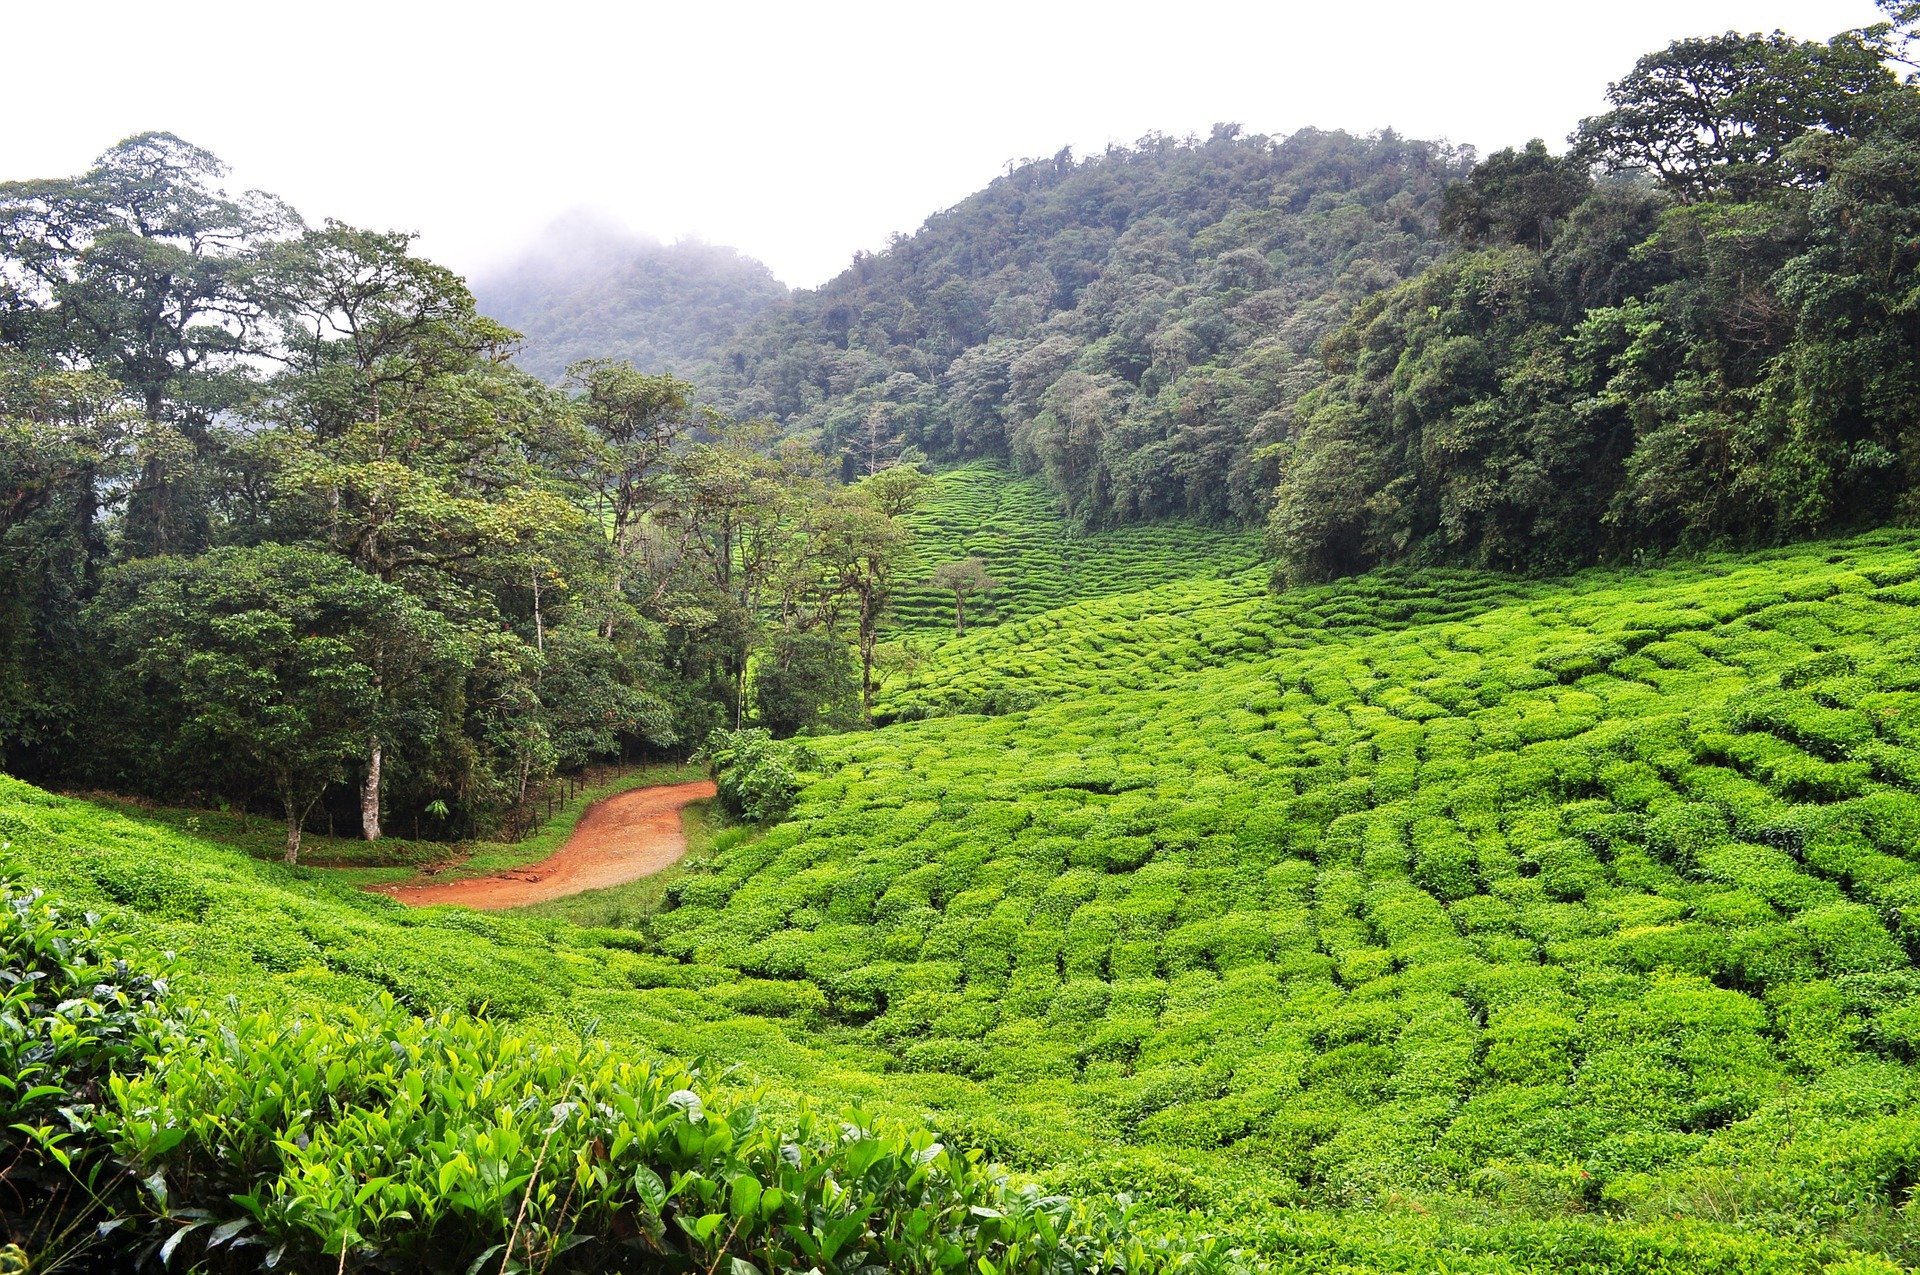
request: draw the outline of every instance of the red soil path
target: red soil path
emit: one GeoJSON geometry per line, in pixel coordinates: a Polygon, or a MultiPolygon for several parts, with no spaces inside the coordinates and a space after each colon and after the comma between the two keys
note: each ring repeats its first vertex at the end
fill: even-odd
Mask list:
{"type": "Polygon", "coordinates": [[[584,813],[564,847],[543,861],[501,874],[426,885],[370,887],[412,906],[458,904],[482,910],[507,909],[628,882],[656,873],[677,861],[687,851],[680,813],[687,803],[716,795],[712,780],[636,789],[597,801],[584,813]]]}

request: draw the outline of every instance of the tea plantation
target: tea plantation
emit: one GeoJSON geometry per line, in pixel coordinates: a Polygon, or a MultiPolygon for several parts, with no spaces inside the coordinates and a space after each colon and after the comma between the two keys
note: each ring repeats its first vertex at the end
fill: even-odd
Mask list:
{"type": "Polygon", "coordinates": [[[1920,1143],[1911,1111],[1920,880],[1908,859],[1920,837],[1920,563],[1912,536],[1881,537],[1628,575],[1595,573],[1486,607],[1473,577],[1441,578],[1432,602],[1364,581],[1387,614],[1342,633],[1310,622],[1341,603],[1337,591],[1269,603],[1230,583],[1174,586],[1016,625],[947,647],[921,683],[1019,677],[1034,688],[1023,712],[911,722],[827,745],[828,767],[788,823],[722,854],[647,929],[662,953],[759,977],[858,1031],[892,1072],[969,1077],[983,1099],[974,1127],[1004,1153],[1037,1164],[1065,1137],[1206,1177],[1236,1164],[1279,1200],[1364,1210],[1398,1197],[1453,1193],[1519,1212],[1709,1219],[1784,1236],[1834,1231],[1908,1255],[1907,1193],[1920,1143]],[[1480,613],[1414,624],[1420,608],[1480,613]]]}
{"type": "MultiPolygon", "coordinates": [[[[997,625],[948,643],[882,701],[882,729],[809,741],[821,762],[787,821],[710,837],[656,904],[606,891],[601,923],[404,909],[309,869],[289,870],[157,824],[0,780],[0,873],[111,917],[138,953],[179,952],[177,988],[270,1055],[408,1053],[455,1091],[482,1065],[521,1103],[654,1103],[654,1129],[690,1127],[651,1079],[667,1074],[732,1124],[790,1131],[734,1158],[670,1140],[642,1156],[664,1185],[685,1180],[688,1260],[852,1269],[813,1254],[840,1216],[860,1263],[930,1269],[1159,1269],[1794,1272],[1887,1270],[1919,1264],[1920,970],[1920,535],[1884,532],[1849,541],[1536,583],[1468,573],[1389,572],[1275,596],[1231,541],[1184,541],[1095,587],[1040,565],[997,625]],[[885,1163],[858,1209],[809,1177],[813,1222],[762,1207],[786,1141],[841,1155],[813,1112],[845,1110],[866,1168],[835,1161],[835,1182],[885,1163]],[[937,1139],[1010,1167],[1000,1186],[948,1156],[932,1202],[909,1167],[937,1139]],[[1101,1211],[1121,1191],[1140,1201],[1124,1216],[1101,1211]],[[977,1206],[1010,1220],[968,1230],[977,1206]]],[[[304,1251],[339,1254],[340,1235],[410,1235],[383,1206],[455,1213],[461,1172],[372,1159],[352,1170],[371,1192],[333,1186],[327,1227],[277,1195],[248,1225],[323,1238],[304,1251]]],[[[212,1032],[190,1074],[131,1082],[128,1111],[258,1092],[212,1032]]],[[[933,508],[981,556],[992,519],[1021,489],[958,470],[933,508]]],[[[244,1153],[320,1199],[324,1114],[244,1153]]],[[[401,1088],[301,1107],[365,1123],[440,1107],[401,1088]]],[[[164,1168],[178,1161],[150,1118],[115,1145],[164,1168]]],[[[522,1174],[547,1117],[507,1117],[522,1174]]],[[[174,1121],[217,1151],[231,1118],[174,1121]]],[[[584,1131],[565,1154],[588,1183],[596,1154],[584,1131]]]]}
{"type": "Polygon", "coordinates": [[[894,629],[906,633],[951,634],[954,627],[952,596],[927,583],[938,564],[978,555],[998,585],[982,598],[969,601],[969,627],[1026,618],[1076,601],[1132,592],[1147,586],[1196,578],[1226,577],[1254,566],[1261,558],[1260,533],[1173,521],[1105,530],[1079,531],[1058,513],[1058,497],[1038,478],[1013,478],[998,464],[981,460],[939,474],[935,493],[909,517],[918,563],[908,572],[893,609],[894,629]]]}

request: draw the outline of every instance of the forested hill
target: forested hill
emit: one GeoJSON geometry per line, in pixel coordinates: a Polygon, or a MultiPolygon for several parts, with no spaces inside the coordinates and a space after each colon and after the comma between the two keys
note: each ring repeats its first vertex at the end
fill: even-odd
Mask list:
{"type": "Polygon", "coordinates": [[[1894,22],[1809,43],[1774,33],[1684,40],[1644,57],[1607,91],[1608,111],[1579,123],[1563,157],[1540,144],[1491,156],[1448,195],[1442,227],[1458,251],[1420,278],[1376,297],[1322,349],[1329,380],[1298,405],[1272,521],[1273,539],[1290,578],[1326,578],[1395,558],[1541,570],[1724,542],[1756,544],[1911,518],[1920,502],[1920,92],[1911,60],[1920,4],[1882,0],[1894,22]]]}
{"type": "Polygon", "coordinates": [[[1815,41],[1739,32],[1682,41],[1641,58],[1605,90],[1608,110],[1568,125],[1568,148],[1533,144],[1487,156],[1404,138],[1307,131],[1277,140],[1219,126],[1207,140],[1156,137],[1077,161],[1069,152],[1024,164],[816,291],[798,293],[749,324],[704,382],[737,415],[770,415],[838,460],[846,478],[904,459],[1002,455],[1051,484],[1071,518],[1097,526],[1175,514],[1268,523],[1284,580],[1326,579],[1397,560],[1544,571],[1716,544],[1757,545],[1911,518],[1920,506],[1920,98],[1911,61],[1919,4],[1881,0],[1891,21],[1815,41]]]}
{"type": "Polygon", "coordinates": [[[1390,134],[1368,137],[1307,130],[1279,140],[1220,125],[1206,141],[1155,136],[1079,160],[1067,152],[1019,166],[877,255],[863,255],[821,290],[797,293],[747,326],[706,381],[736,415],[770,415],[841,457],[849,475],[917,450],[936,460],[1002,454],[1047,477],[1075,516],[1099,523],[1182,513],[1253,520],[1263,513],[1277,474],[1260,460],[1261,449],[1289,433],[1291,402],[1322,378],[1315,349],[1367,296],[1417,275],[1442,253],[1436,225],[1442,191],[1471,168],[1471,154],[1390,134]]]}
{"type": "Polygon", "coordinates": [[[690,375],[710,361],[741,325],[786,296],[788,291],[763,264],[730,248],[688,239],[667,245],[575,214],[548,228],[520,258],[475,278],[474,290],[482,311],[527,338],[515,358],[520,367],[551,383],[558,383],[568,365],[583,358],[624,358],[642,369],[690,375]]]}

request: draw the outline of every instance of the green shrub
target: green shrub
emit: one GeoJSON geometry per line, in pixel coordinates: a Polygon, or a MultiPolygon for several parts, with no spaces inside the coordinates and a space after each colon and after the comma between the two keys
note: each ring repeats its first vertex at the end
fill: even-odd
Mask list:
{"type": "Polygon", "coordinates": [[[158,1069],[113,1081],[114,1106],[93,1124],[150,1181],[146,1226],[191,1253],[251,1244],[296,1269],[338,1260],[423,1271],[465,1271],[499,1259],[510,1269],[604,1270],[646,1265],[714,1267],[730,1258],[766,1270],[865,1267],[934,1272],[985,1262],[1002,1271],[1077,1269],[1119,1261],[1149,1269],[1167,1258],[1121,1232],[1115,1214],[1013,1187],[972,1158],[946,1149],[927,1132],[887,1128],[854,1111],[828,1119],[807,1110],[777,1119],[758,1094],[722,1095],[681,1065],[631,1062],[605,1046],[540,1043],[472,1018],[407,1016],[389,1001],[323,1022],[264,1014],[185,1028],[158,1069]]]}
{"type": "Polygon", "coordinates": [[[7,1200],[0,1214],[7,1222],[10,1240],[33,1252],[83,1255],[96,1248],[102,1211],[124,1196],[102,1141],[90,1136],[90,1124],[115,1079],[140,1070],[164,1034],[163,1006],[168,990],[165,979],[129,959],[126,949],[90,915],[75,919],[52,906],[39,894],[0,881],[0,1164],[7,1200]]]}
{"type": "MultiPolygon", "coordinates": [[[[607,1044],[540,1041],[465,1015],[412,1016],[387,997],[365,1009],[341,1005],[323,1019],[276,1011],[220,1016],[187,1004],[165,1011],[166,988],[99,931],[11,888],[0,888],[0,1080],[8,1188],[27,1207],[26,1251],[86,1253],[90,1265],[129,1269],[145,1255],[227,1269],[474,1271],[497,1260],[503,1270],[746,1269],[883,1269],[919,1271],[1221,1270],[1229,1255],[1214,1241],[1172,1241],[1129,1227],[1126,1210],[1043,1195],[940,1143],[931,1132],[879,1122],[857,1110],[826,1117],[805,1106],[785,1115],[765,1105],[765,1093],[716,1090],[695,1067],[634,1061],[607,1044]]],[[[819,1006],[818,991],[774,1008],[761,983],[735,989],[758,1013],[819,1006]]]]}
{"type": "Polygon", "coordinates": [[[98,845],[54,830],[86,808],[0,781],[0,833],[36,847],[1,858],[89,901],[123,899],[152,933],[261,1008],[322,1021],[385,986],[424,1019],[494,998],[521,1040],[564,1040],[594,1021],[623,1059],[703,1051],[787,1093],[937,1125],[1058,1182],[1145,1189],[1168,1229],[1221,1228],[1283,1270],[1814,1272],[1881,1260],[1920,1264],[1906,1198],[1920,1161],[1910,1098],[1920,1031],[1912,953],[1920,948],[1920,811],[1902,757],[1920,746],[1920,648],[1909,609],[1846,582],[1911,572],[1920,537],[1901,535],[1521,585],[1466,573],[1386,573],[1269,598],[1240,577],[1175,580],[1007,620],[936,648],[910,681],[929,698],[1040,692],[1012,714],[924,719],[810,742],[820,759],[778,826],[734,829],[621,932],[496,917],[453,924],[344,891],[324,874],[232,865],[186,839],[100,818],[98,845]],[[138,872],[151,859],[201,891],[187,907],[138,872]],[[98,849],[128,866],[110,881],[89,870],[98,849]]]}
{"type": "Polygon", "coordinates": [[[778,821],[789,812],[801,786],[801,773],[819,764],[812,751],[795,741],[775,741],[765,728],[748,728],[736,731],[717,730],[710,735],[701,752],[715,778],[717,793],[724,807],[736,817],[764,824],[778,821]]]}

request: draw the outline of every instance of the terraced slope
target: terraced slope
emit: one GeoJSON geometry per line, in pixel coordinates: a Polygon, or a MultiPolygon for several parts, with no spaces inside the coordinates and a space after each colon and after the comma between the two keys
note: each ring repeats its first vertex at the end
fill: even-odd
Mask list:
{"type": "Polygon", "coordinates": [[[1920,1179],[1920,971],[1920,535],[1887,533],[1845,543],[1529,585],[1478,575],[1382,575],[1269,599],[1246,571],[1091,600],[942,645],[899,705],[1026,687],[1032,702],[815,741],[825,763],[790,821],[756,837],[735,829],[701,852],[658,911],[608,900],[609,927],[398,906],[117,815],[0,780],[0,871],[122,910],[149,941],[189,952],[201,990],[258,1005],[328,1006],[384,990],[419,1008],[479,1008],[560,1034],[590,1029],[639,1053],[703,1054],[791,1095],[932,1119],[942,1133],[1078,1193],[1130,1190],[1289,1269],[1540,1271],[1866,1271],[1920,1260],[1909,1186],[1920,1179]]]}
{"type": "Polygon", "coordinates": [[[1061,695],[1023,713],[907,723],[829,744],[830,767],[787,824],[721,855],[648,929],[660,951],[696,967],[710,962],[823,998],[831,1017],[857,1027],[888,1071],[972,1077],[995,1110],[1024,1115],[1113,1147],[1156,1148],[1180,1163],[1254,1165],[1280,1196],[1358,1206],[1396,1192],[1462,1192],[1517,1207],[1719,1217],[1787,1233],[1825,1225],[1905,1230],[1905,1185],[1920,1169],[1912,1054],[1920,1048],[1920,643],[1920,539],[1890,536],[1630,575],[1591,574],[1461,620],[1355,634],[1248,659],[1153,622],[1140,641],[1221,664],[1148,689],[1099,680],[1101,633],[1063,623],[1061,695]]]}
{"type": "MultiPolygon", "coordinates": [[[[969,625],[985,627],[1031,616],[1081,600],[1099,598],[1175,581],[1229,576],[1253,567],[1261,558],[1260,532],[1171,521],[1113,530],[1078,531],[1057,513],[1057,497],[1036,478],[1015,478],[994,462],[977,462],[939,474],[937,493],[911,519],[919,563],[910,578],[923,583],[940,563],[978,555],[1001,585],[986,598],[969,606],[969,625]]],[[[890,626],[905,632],[952,633],[952,597],[922,583],[899,590],[890,626]]]]}
{"type": "Polygon", "coordinates": [[[991,714],[1029,708],[1066,694],[1169,688],[1189,675],[1238,663],[1267,660],[1272,654],[1461,618],[1528,595],[1524,582],[1481,574],[1386,569],[1361,579],[1293,591],[1278,600],[1268,592],[1266,571],[1255,568],[1219,578],[1187,580],[1065,607],[947,641],[931,660],[881,697],[877,715],[883,722],[962,712],[991,714]]]}

